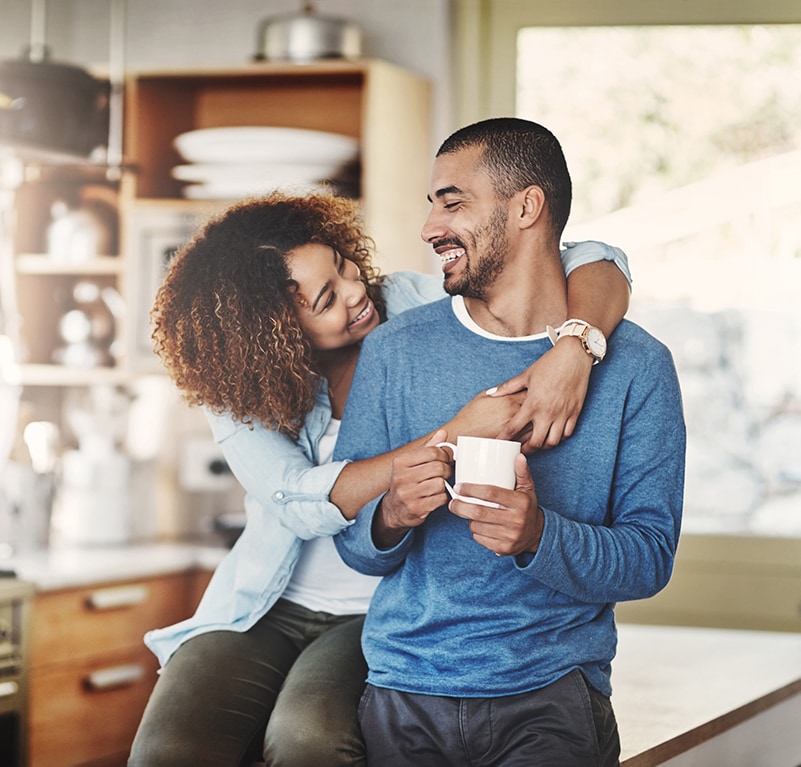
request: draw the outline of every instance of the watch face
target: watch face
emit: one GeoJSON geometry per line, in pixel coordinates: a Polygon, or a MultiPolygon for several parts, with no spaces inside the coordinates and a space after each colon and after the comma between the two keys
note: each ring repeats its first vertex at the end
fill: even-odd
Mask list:
{"type": "Polygon", "coordinates": [[[605,337],[598,329],[591,327],[588,331],[586,338],[589,347],[594,356],[603,357],[606,351],[606,341],[605,337]]]}

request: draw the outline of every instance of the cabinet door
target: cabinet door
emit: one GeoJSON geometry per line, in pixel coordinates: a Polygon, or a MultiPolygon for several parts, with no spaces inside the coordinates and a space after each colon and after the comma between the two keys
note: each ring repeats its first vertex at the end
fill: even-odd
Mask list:
{"type": "Polygon", "coordinates": [[[143,644],[142,637],[146,631],[182,620],[191,614],[210,576],[210,572],[193,570],[179,574],[38,594],[33,605],[30,650],[29,699],[30,703],[29,730],[30,767],[124,766],[137,727],[157,677],[158,661],[143,644]]]}
{"type": "Polygon", "coordinates": [[[157,661],[150,652],[143,648],[136,652],[122,651],[107,653],[100,658],[82,659],[72,663],[59,663],[31,673],[29,685],[31,708],[29,720],[30,734],[29,754],[31,767],[73,767],[84,764],[124,765],[138,724],[157,677],[157,661]]]}
{"type": "Polygon", "coordinates": [[[156,578],[101,585],[94,587],[40,593],[36,598],[32,615],[31,664],[32,669],[63,662],[70,662],[125,648],[139,649],[142,645],[142,637],[146,631],[175,622],[191,613],[191,578],[189,574],[182,573],[156,578]]]}

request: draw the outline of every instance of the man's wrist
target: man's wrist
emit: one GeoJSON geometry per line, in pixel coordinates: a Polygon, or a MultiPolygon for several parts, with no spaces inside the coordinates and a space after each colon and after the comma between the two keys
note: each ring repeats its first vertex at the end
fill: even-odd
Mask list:
{"type": "Polygon", "coordinates": [[[381,550],[388,550],[395,547],[403,538],[408,530],[406,527],[400,528],[392,526],[387,519],[387,511],[384,504],[386,498],[386,494],[379,503],[374,515],[373,519],[371,532],[374,545],[381,550]]]}

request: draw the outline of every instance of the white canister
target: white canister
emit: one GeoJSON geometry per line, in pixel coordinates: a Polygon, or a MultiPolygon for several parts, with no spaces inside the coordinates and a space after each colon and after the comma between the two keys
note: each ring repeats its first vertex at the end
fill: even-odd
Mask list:
{"type": "Polygon", "coordinates": [[[130,460],[116,451],[105,455],[90,454],[80,450],[64,453],[62,465],[62,483],[57,492],[53,515],[53,537],[60,542],[77,545],[97,545],[126,543],[130,540],[132,519],[132,497],[130,483],[130,460]]]}

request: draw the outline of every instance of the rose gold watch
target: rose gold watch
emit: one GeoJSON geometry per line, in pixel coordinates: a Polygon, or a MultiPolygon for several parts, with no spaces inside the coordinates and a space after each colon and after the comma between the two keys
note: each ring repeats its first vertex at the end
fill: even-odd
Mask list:
{"type": "Polygon", "coordinates": [[[604,359],[607,349],[606,337],[601,330],[585,321],[573,318],[567,320],[557,329],[548,326],[547,331],[554,345],[558,339],[565,336],[574,336],[580,339],[584,351],[594,358],[594,365],[604,359]]]}

